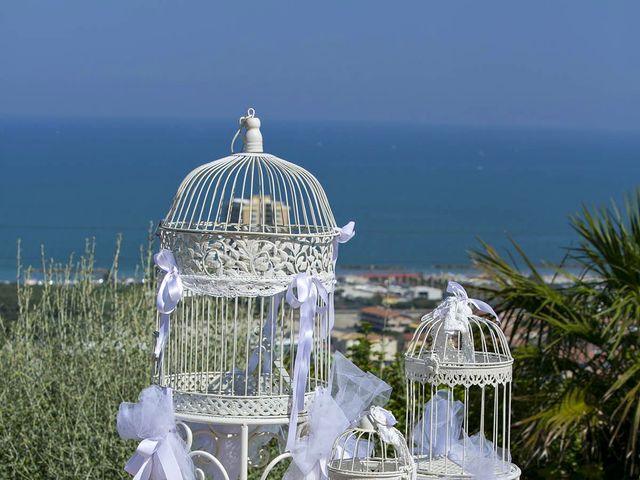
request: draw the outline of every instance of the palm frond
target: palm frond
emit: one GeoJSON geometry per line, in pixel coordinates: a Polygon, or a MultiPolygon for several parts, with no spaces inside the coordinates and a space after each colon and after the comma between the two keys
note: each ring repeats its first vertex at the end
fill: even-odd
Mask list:
{"type": "Polygon", "coordinates": [[[559,463],[568,451],[581,458],[579,464],[600,464],[605,474],[619,478],[624,475],[637,477],[640,463],[638,444],[640,430],[640,188],[633,195],[627,196],[622,210],[613,203],[609,208],[582,208],[581,212],[571,218],[571,224],[581,239],[577,247],[567,250],[568,263],[580,266],[578,271],[567,269],[564,262],[549,265],[553,278],[544,277],[515,241],[511,238],[513,255],[502,257],[491,245],[481,242],[481,249],[471,252],[472,261],[492,283],[481,289],[504,319],[514,355],[514,411],[526,413],[514,425],[518,430],[516,434],[528,460],[554,457],[559,463]]]}

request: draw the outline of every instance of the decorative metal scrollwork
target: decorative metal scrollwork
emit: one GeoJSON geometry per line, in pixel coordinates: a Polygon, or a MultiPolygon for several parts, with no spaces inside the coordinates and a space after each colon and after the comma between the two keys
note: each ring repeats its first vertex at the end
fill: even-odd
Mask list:
{"type": "Polygon", "coordinates": [[[161,247],[169,249],[173,252],[181,272],[181,277],[186,287],[196,293],[220,296],[269,296],[284,290],[289,284],[293,276],[300,272],[306,272],[320,279],[329,291],[333,290],[334,275],[332,258],[333,252],[332,237],[286,237],[274,238],[259,236],[252,236],[209,234],[163,230],[161,234],[161,247]]]}

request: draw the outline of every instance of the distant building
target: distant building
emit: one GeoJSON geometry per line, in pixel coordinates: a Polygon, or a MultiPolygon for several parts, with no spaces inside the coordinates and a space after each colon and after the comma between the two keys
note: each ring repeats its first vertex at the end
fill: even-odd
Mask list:
{"type": "Polygon", "coordinates": [[[421,286],[417,286],[411,287],[410,292],[413,299],[424,299],[436,301],[442,300],[443,296],[443,292],[442,289],[437,288],[429,286],[421,286]]]}
{"type": "Polygon", "coordinates": [[[384,292],[384,288],[379,291],[374,287],[366,285],[346,285],[340,288],[340,296],[347,299],[371,299],[380,294],[384,292]]]}
{"type": "Polygon", "coordinates": [[[371,281],[385,282],[392,281],[398,284],[405,284],[416,285],[422,282],[423,278],[423,274],[419,272],[396,272],[378,273],[368,272],[361,275],[371,281]]]}
{"type": "Polygon", "coordinates": [[[289,209],[285,204],[272,200],[270,196],[265,196],[253,195],[250,200],[244,199],[233,199],[231,203],[230,208],[228,203],[224,205],[222,212],[228,212],[229,219],[220,219],[230,224],[252,225],[275,226],[289,226],[289,209]]]}
{"type": "Polygon", "coordinates": [[[360,310],[360,318],[361,322],[368,322],[372,327],[373,331],[378,332],[388,331],[393,332],[404,332],[407,327],[414,321],[410,315],[391,309],[378,306],[372,306],[370,307],[365,307],[360,310]]]}

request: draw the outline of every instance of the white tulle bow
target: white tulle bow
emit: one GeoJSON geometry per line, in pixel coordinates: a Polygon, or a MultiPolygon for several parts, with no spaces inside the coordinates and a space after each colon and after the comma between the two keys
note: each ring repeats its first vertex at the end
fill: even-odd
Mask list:
{"type": "Polygon", "coordinates": [[[141,440],[134,454],[125,465],[125,471],[132,475],[135,480],[191,480],[195,478],[194,467],[185,445],[176,432],[176,428],[171,389],[158,387],[154,385],[143,390],[137,403],[129,403],[125,402],[120,405],[117,417],[117,429],[122,439],[132,439],[141,440]]]}
{"type": "Polygon", "coordinates": [[[183,285],[173,253],[169,250],[161,248],[160,252],[154,255],[154,259],[155,263],[165,274],[159,286],[156,301],[157,308],[160,313],[160,325],[154,353],[157,359],[161,357],[168,337],[170,328],[169,319],[170,313],[172,313],[183,296],[183,285]]]}
{"type": "Polygon", "coordinates": [[[334,238],[333,243],[333,258],[334,266],[337,261],[338,257],[339,244],[347,242],[353,238],[355,234],[355,222],[350,220],[345,226],[336,228],[338,235],[334,238]]]}
{"type": "Polygon", "coordinates": [[[447,288],[447,292],[453,294],[436,308],[435,315],[440,316],[444,318],[444,330],[448,332],[466,332],[468,325],[468,317],[472,315],[472,310],[469,305],[474,305],[477,309],[490,314],[499,322],[499,317],[490,305],[478,299],[469,298],[465,289],[457,282],[449,281],[447,288]]]}
{"type": "MultiPolygon", "coordinates": [[[[321,281],[305,272],[296,275],[289,286],[286,296],[286,300],[292,307],[300,310],[300,320],[298,342],[292,384],[292,393],[293,397],[287,443],[287,449],[291,450],[295,444],[298,418],[298,412],[304,408],[305,389],[309,373],[311,352],[313,344],[315,313],[327,314],[329,302],[327,291],[321,281]],[[322,306],[318,305],[318,298],[322,301],[322,306]]],[[[326,334],[330,334],[327,327],[326,334]]],[[[326,319],[324,323],[329,323],[326,319]]]]}

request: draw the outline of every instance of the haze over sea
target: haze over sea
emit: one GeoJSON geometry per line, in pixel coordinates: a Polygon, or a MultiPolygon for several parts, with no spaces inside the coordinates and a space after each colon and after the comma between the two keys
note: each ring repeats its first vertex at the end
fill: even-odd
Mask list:
{"type": "MultiPolygon", "coordinates": [[[[640,134],[629,131],[577,131],[565,129],[445,127],[364,123],[298,124],[269,121],[268,112],[258,112],[262,118],[265,150],[309,169],[324,185],[339,225],[355,219],[358,233],[352,242],[341,250],[340,263],[344,266],[380,265],[411,270],[457,270],[469,265],[467,250],[479,247],[478,237],[505,251],[510,234],[536,261],[560,259],[575,239],[567,218],[584,204],[599,205],[617,199],[640,184],[640,134]]],[[[23,263],[40,265],[40,245],[44,243],[47,256],[63,261],[73,252],[82,253],[85,238],[96,237],[98,265],[109,267],[117,233],[124,235],[121,265],[126,272],[133,272],[150,223],[162,219],[182,178],[194,167],[227,155],[236,120],[225,121],[200,119],[49,119],[3,118],[0,123],[0,280],[15,279],[16,239],[21,238],[23,263]]]]}

